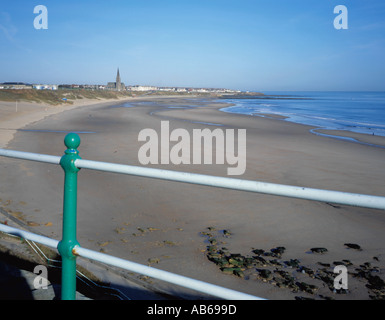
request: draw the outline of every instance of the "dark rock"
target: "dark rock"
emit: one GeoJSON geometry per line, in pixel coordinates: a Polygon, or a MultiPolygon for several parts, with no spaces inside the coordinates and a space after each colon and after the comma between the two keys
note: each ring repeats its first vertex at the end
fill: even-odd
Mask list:
{"type": "Polygon", "coordinates": [[[288,267],[297,268],[299,265],[300,261],[297,259],[290,259],[290,261],[284,261],[284,262],[288,267]]]}
{"type": "Polygon", "coordinates": [[[261,249],[255,249],[251,251],[257,255],[261,255],[264,254],[265,251],[261,249]]]}
{"type": "Polygon", "coordinates": [[[263,258],[259,256],[254,256],[253,258],[255,262],[257,265],[261,265],[264,266],[269,265],[269,262],[267,261],[263,258]]]}
{"type": "Polygon", "coordinates": [[[360,246],[358,244],[348,243],[343,244],[348,247],[349,248],[350,248],[361,251],[362,250],[360,246]]]}
{"type": "Polygon", "coordinates": [[[262,278],[267,279],[271,278],[272,276],[272,274],[270,270],[264,269],[259,269],[258,272],[259,270],[259,274],[262,278]]]}
{"type": "Polygon", "coordinates": [[[314,277],[314,273],[315,274],[313,270],[309,268],[304,266],[300,266],[298,270],[297,271],[299,272],[308,274],[310,277],[314,277]]]}
{"type": "Polygon", "coordinates": [[[320,253],[322,254],[327,252],[328,250],[326,248],[318,247],[316,248],[311,248],[310,250],[314,253],[320,253]]]}
{"type": "Polygon", "coordinates": [[[232,234],[227,230],[223,230],[223,235],[226,237],[228,237],[232,234]]]}
{"type": "Polygon", "coordinates": [[[272,256],[280,258],[283,253],[285,252],[286,248],[284,247],[277,247],[270,250],[272,252],[272,256]]]}
{"type": "Polygon", "coordinates": [[[328,263],[317,262],[318,264],[324,267],[329,267],[332,266],[328,263]]]}
{"type": "Polygon", "coordinates": [[[318,287],[314,285],[308,284],[304,282],[297,282],[296,284],[299,288],[299,289],[308,293],[313,294],[318,290],[318,287]]]}

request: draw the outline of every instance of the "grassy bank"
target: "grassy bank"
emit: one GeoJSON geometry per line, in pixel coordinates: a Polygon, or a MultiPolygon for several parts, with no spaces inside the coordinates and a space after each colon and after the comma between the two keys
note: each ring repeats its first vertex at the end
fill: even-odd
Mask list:
{"type": "Polygon", "coordinates": [[[118,99],[120,98],[140,96],[202,96],[206,97],[231,98],[251,97],[257,95],[263,95],[259,93],[239,93],[235,96],[226,94],[209,92],[205,93],[173,92],[156,91],[144,92],[140,92],[124,91],[120,92],[114,91],[96,90],[74,89],[67,90],[63,89],[55,90],[56,91],[48,90],[22,89],[21,90],[5,89],[0,91],[0,101],[24,101],[29,102],[44,103],[52,105],[57,105],[66,103],[71,105],[75,100],[84,99],[118,99]]]}
{"type": "Polygon", "coordinates": [[[49,90],[36,90],[32,89],[14,90],[9,90],[0,90],[0,101],[23,101],[41,103],[45,103],[55,105],[66,103],[72,104],[74,100],[85,99],[115,99],[134,96],[131,92],[116,92],[112,91],[92,90],[57,90],[53,91],[49,90]]]}

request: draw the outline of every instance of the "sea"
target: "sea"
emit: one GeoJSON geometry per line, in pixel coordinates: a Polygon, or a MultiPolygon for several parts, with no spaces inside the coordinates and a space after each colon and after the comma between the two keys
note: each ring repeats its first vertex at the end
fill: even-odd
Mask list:
{"type": "MultiPolygon", "coordinates": [[[[288,121],[301,124],[309,125],[319,129],[343,130],[372,135],[385,136],[385,92],[318,92],[289,92],[276,91],[272,92],[264,92],[264,96],[247,97],[247,98],[238,97],[226,99],[232,106],[220,109],[224,112],[245,114],[253,116],[257,116],[278,115],[286,117],[283,121],[288,121]]],[[[317,133],[314,129],[312,133],[317,133]]]]}

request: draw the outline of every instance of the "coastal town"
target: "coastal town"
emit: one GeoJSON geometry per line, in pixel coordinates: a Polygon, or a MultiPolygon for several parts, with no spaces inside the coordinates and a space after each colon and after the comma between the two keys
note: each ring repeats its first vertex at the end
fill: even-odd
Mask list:
{"type": "MultiPolygon", "coordinates": [[[[3,83],[0,83],[0,89],[25,89],[48,90],[72,89],[105,90],[112,90],[106,85],[82,84],[30,84],[19,82],[7,82],[3,83]]],[[[236,90],[221,88],[204,88],[182,87],[162,87],[147,85],[131,85],[127,86],[118,91],[148,92],[147,91],[174,92],[209,93],[238,93],[242,91],[236,90]]]]}
{"type": "Polygon", "coordinates": [[[207,88],[199,87],[201,88],[189,87],[174,87],[170,86],[162,87],[150,85],[129,85],[127,86],[121,81],[119,68],[118,70],[115,82],[109,82],[105,85],[101,84],[33,84],[21,82],[8,82],[0,83],[0,89],[14,89],[18,90],[23,89],[48,90],[73,89],[96,90],[121,91],[144,92],[168,92],[191,93],[238,93],[242,91],[238,90],[235,90],[223,88],[207,88]]]}

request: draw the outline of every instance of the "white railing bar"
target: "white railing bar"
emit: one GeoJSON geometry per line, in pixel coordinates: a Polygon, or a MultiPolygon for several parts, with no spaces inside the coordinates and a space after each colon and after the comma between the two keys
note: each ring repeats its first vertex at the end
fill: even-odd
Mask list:
{"type": "Polygon", "coordinates": [[[110,163],[80,159],[75,160],[75,167],[139,176],[173,181],[223,188],[282,196],[317,201],[341,204],[385,210],[385,197],[350,193],[338,191],[309,188],[279,184],[239,179],[198,174],[151,168],[110,163]]]}
{"type": "MultiPolygon", "coordinates": [[[[330,190],[317,189],[286,185],[263,182],[197,174],[167,170],[103,162],[80,159],[76,159],[74,164],[79,168],[81,168],[104,171],[145,177],[173,181],[203,185],[237,190],[268,194],[296,198],[354,206],[385,210],[385,197],[359,194],[330,190]]],[[[61,157],[34,153],[16,151],[4,149],[0,149],[0,156],[2,156],[55,164],[60,164],[61,157]]]]}
{"type": "Polygon", "coordinates": [[[0,223],[0,231],[28,240],[36,242],[42,244],[51,248],[57,249],[57,248],[59,241],[43,236],[39,235],[26,231],[6,225],[0,223]]]}
{"type": "Polygon", "coordinates": [[[57,156],[33,153],[17,151],[4,149],[0,149],[0,156],[3,156],[13,158],[28,160],[42,162],[54,164],[60,164],[60,161],[61,157],[57,156]]]}
{"type": "Polygon", "coordinates": [[[79,246],[75,246],[72,252],[76,255],[101,262],[127,270],[171,283],[201,292],[221,298],[231,300],[265,300],[265,299],[215,285],[183,276],[144,265],[122,259],[88,249],[79,246]]]}
{"type": "MultiPolygon", "coordinates": [[[[205,282],[182,276],[169,272],[157,269],[115,257],[78,246],[74,246],[73,253],[82,257],[97,261],[121,268],[130,271],[134,272],[181,286],[221,298],[232,300],[263,300],[265,299],[254,296],[211,284],[205,282]]],[[[0,223],[0,231],[28,240],[42,244],[52,248],[57,249],[59,241],[6,225],[0,223]]]]}

